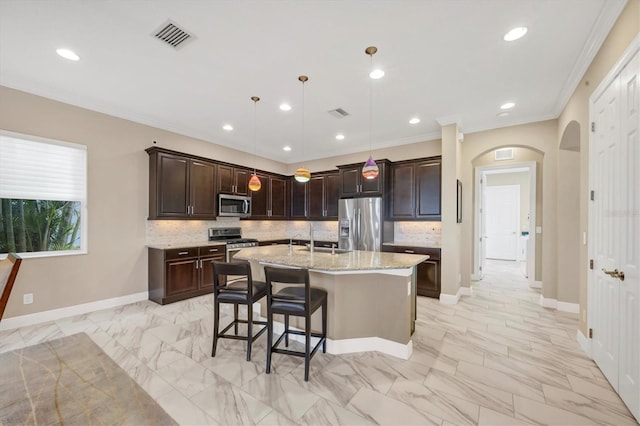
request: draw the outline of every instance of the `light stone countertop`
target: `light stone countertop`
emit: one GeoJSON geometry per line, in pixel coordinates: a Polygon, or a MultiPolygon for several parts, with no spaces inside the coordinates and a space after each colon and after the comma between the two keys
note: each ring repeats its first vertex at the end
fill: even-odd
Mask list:
{"type": "Polygon", "coordinates": [[[158,244],[150,244],[146,246],[150,248],[164,250],[171,249],[190,248],[195,247],[218,246],[222,245],[223,247],[226,243],[218,241],[202,241],[200,242],[174,243],[158,244]]]}
{"type": "Polygon", "coordinates": [[[438,243],[425,241],[426,242],[404,242],[395,241],[391,242],[386,242],[382,245],[393,246],[418,247],[421,248],[431,248],[440,249],[442,245],[438,243]]]}
{"type": "Polygon", "coordinates": [[[428,259],[430,256],[413,254],[361,251],[354,251],[346,253],[334,254],[316,251],[313,254],[299,246],[294,246],[290,255],[288,245],[273,245],[268,246],[244,248],[237,253],[234,258],[292,267],[305,268],[321,271],[330,271],[337,272],[397,269],[403,269],[410,268],[428,259]]]}

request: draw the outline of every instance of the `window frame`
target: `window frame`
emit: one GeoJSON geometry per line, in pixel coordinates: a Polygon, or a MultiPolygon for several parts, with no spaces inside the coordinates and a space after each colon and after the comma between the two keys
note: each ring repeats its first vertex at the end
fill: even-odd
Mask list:
{"type": "MultiPolygon", "coordinates": [[[[18,139],[22,139],[39,143],[49,144],[68,147],[84,151],[84,177],[85,181],[83,198],[80,201],[80,211],[79,215],[80,221],[80,248],[75,250],[62,250],[29,252],[17,252],[23,259],[28,258],[55,257],[60,256],[81,255],[88,254],[88,222],[89,218],[88,209],[88,187],[89,183],[88,154],[88,146],[82,144],[64,141],[32,135],[14,132],[2,129],[0,129],[0,136],[4,136],[18,139]]],[[[0,253],[0,259],[6,257],[8,253],[0,253]]]]}

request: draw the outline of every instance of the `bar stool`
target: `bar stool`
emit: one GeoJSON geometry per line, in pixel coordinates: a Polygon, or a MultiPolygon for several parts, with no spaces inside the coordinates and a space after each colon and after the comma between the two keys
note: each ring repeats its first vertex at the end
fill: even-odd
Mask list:
{"type": "Polygon", "coordinates": [[[252,280],[251,268],[249,262],[222,262],[212,261],[214,281],[214,302],[215,306],[212,357],[215,357],[218,338],[226,338],[247,341],[247,361],[250,361],[252,344],[267,328],[267,321],[254,321],[252,305],[266,295],[266,283],[252,280]],[[220,313],[220,303],[234,304],[234,320],[219,333],[220,313]],[[238,305],[247,305],[247,320],[238,319],[238,305]],[[247,336],[238,336],[238,324],[247,324],[247,336]],[[265,325],[253,336],[253,324],[265,325]],[[235,334],[224,334],[233,326],[235,334]],[[228,279],[232,276],[233,280],[228,279]]]}
{"type": "Polygon", "coordinates": [[[321,343],[324,354],[326,350],[327,306],[327,292],[322,289],[310,287],[309,269],[289,269],[264,266],[267,290],[267,315],[268,341],[266,373],[270,374],[271,356],[273,352],[296,356],[305,357],[305,381],[308,381],[310,360],[315,354],[321,343]],[[305,352],[277,348],[284,338],[285,346],[288,347],[289,334],[301,335],[305,336],[305,352]],[[273,314],[280,314],[284,315],[285,324],[283,333],[273,345],[273,314]],[[322,333],[311,333],[311,315],[322,306],[322,333]],[[289,315],[305,318],[305,331],[289,330],[289,315]],[[273,294],[272,289],[273,282],[287,285],[277,292],[273,294]],[[316,337],[320,339],[311,351],[311,337],[316,337]]]}

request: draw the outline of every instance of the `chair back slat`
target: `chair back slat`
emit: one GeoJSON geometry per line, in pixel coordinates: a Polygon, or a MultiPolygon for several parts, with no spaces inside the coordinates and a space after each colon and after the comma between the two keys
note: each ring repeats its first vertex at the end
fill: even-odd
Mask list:
{"type": "MultiPolygon", "coordinates": [[[[287,286],[304,286],[305,289],[304,302],[307,306],[310,306],[310,286],[309,269],[300,269],[284,268],[265,266],[264,268],[267,287],[267,294],[270,299],[274,297],[272,285],[274,283],[284,284],[287,286]]],[[[290,298],[288,301],[292,301],[290,298]]]]}
{"type": "Polygon", "coordinates": [[[1,320],[7,304],[19,269],[22,261],[22,259],[19,255],[12,253],[8,253],[7,257],[0,261],[0,320],[1,320]]]}
{"type": "MultiPolygon", "coordinates": [[[[211,264],[213,269],[214,285],[214,293],[218,293],[225,288],[227,283],[229,282],[228,277],[232,276],[235,277],[245,277],[248,283],[252,283],[252,276],[250,264],[247,262],[224,262],[212,261],[211,264]]],[[[247,291],[249,298],[251,298],[253,294],[253,286],[248,284],[247,291]]]]}

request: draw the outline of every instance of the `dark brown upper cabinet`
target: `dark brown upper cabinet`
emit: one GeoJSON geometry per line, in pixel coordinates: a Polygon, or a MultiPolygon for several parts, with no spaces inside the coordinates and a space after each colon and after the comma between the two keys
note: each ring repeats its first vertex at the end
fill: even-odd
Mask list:
{"type": "Polygon", "coordinates": [[[394,164],[391,169],[391,191],[389,213],[390,219],[397,220],[424,220],[441,221],[441,157],[430,157],[432,158],[399,162],[394,164]]]}
{"type": "Polygon", "coordinates": [[[308,183],[308,218],[316,220],[333,220],[338,218],[338,203],[340,192],[340,175],[337,173],[331,173],[329,174],[321,174],[313,175],[308,183]]]}
{"type": "Polygon", "coordinates": [[[301,219],[307,218],[308,184],[308,182],[298,182],[293,177],[289,179],[290,191],[290,204],[291,208],[289,217],[301,219]]]}
{"type": "Polygon", "coordinates": [[[228,165],[218,164],[218,191],[222,193],[241,195],[249,195],[248,182],[252,173],[249,169],[235,167],[228,165]]]}
{"type": "Polygon", "coordinates": [[[251,219],[284,219],[287,217],[286,202],[287,187],[285,178],[257,173],[262,185],[260,191],[251,191],[252,203],[252,210],[251,219]]]}
{"type": "Polygon", "coordinates": [[[340,198],[349,198],[373,196],[382,196],[387,186],[386,183],[387,171],[389,167],[389,160],[376,160],[379,170],[379,174],[377,178],[373,179],[365,179],[362,175],[362,168],[365,163],[360,163],[341,166],[338,166],[340,175],[340,198]]]}
{"type": "Polygon", "coordinates": [[[149,201],[149,219],[202,219],[215,218],[216,212],[216,163],[204,161],[173,153],[160,151],[156,148],[149,148],[147,151],[150,156],[149,201]]]}

